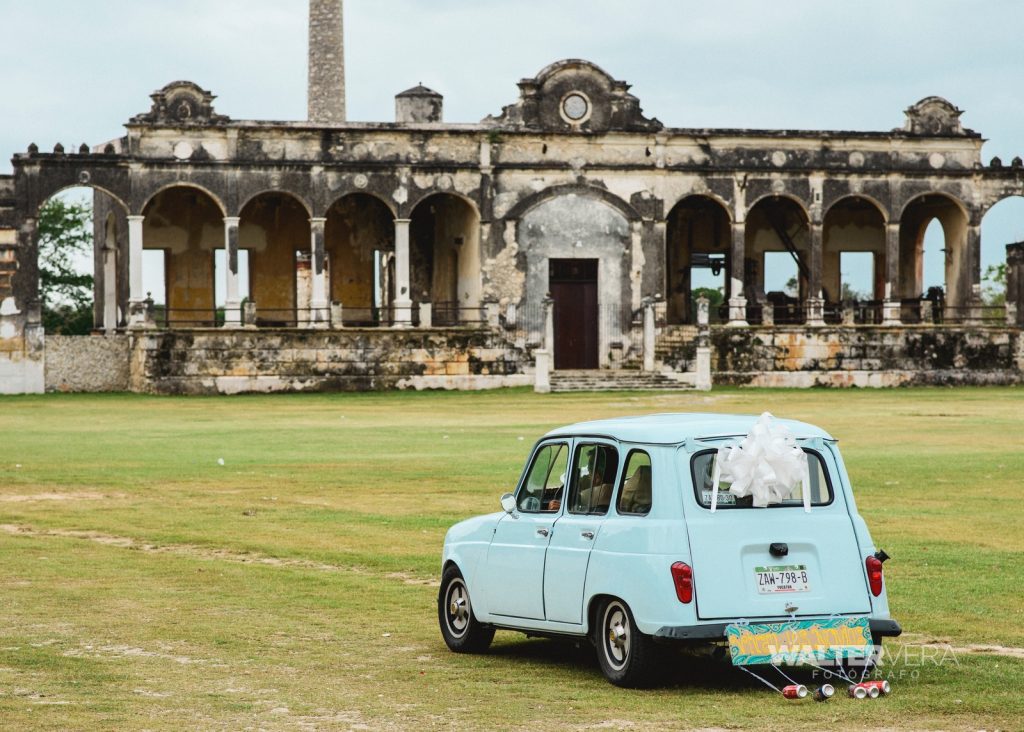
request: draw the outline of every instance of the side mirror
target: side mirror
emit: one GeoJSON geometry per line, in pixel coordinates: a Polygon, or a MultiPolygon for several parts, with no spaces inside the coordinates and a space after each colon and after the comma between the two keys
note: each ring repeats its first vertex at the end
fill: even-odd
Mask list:
{"type": "Polygon", "coordinates": [[[512,493],[506,493],[501,496],[500,502],[503,509],[506,513],[511,514],[516,510],[517,506],[515,498],[512,493]]]}

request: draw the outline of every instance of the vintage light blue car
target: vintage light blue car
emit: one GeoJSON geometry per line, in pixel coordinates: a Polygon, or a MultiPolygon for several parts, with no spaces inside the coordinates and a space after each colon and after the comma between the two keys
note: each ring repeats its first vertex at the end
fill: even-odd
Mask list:
{"type": "Polygon", "coordinates": [[[709,414],[664,414],[579,423],[551,431],[535,445],[514,493],[502,496],[502,511],[457,523],[446,533],[438,608],[440,630],[451,651],[484,652],[498,629],[590,639],[596,647],[600,667],[610,682],[624,686],[641,686],[654,682],[662,654],[672,643],[723,643],[729,624],[845,618],[866,619],[874,642],[901,632],[890,616],[881,566],[887,555],[877,551],[855,504],[848,476],[833,437],[811,424],[779,419],[807,455],[810,510],[806,512],[801,488],[789,499],[759,510],[723,486],[711,511],[713,477],[718,447],[742,439],[756,423],[757,417],[709,414]]]}

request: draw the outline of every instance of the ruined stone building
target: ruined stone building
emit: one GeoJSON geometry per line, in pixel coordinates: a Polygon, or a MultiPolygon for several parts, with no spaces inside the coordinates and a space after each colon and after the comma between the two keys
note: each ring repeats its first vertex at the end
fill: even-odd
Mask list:
{"type": "Polygon", "coordinates": [[[1016,302],[1022,255],[1011,255],[1010,303],[996,314],[980,305],[980,222],[996,201],[1024,193],[1022,160],[981,162],[982,135],[961,126],[961,109],[934,96],[909,106],[899,129],[875,132],[672,128],[645,114],[627,85],[586,60],[560,60],[519,82],[519,97],[493,116],[472,124],[445,121],[441,94],[419,85],[395,96],[395,120],[363,124],[346,120],[341,0],[310,0],[309,121],[236,121],[214,106],[214,94],[189,81],[174,81],[153,94],[150,109],[127,121],[125,135],[93,147],[44,151],[33,145],[13,157],[13,176],[0,176],[0,392],[32,392],[50,388],[129,388],[141,391],[194,392],[406,386],[476,387],[532,383],[538,351],[553,358],[555,386],[562,371],[592,368],[610,380],[629,374],[636,384],[687,384],[699,340],[691,280],[697,269],[721,274],[726,300],[711,312],[706,336],[716,381],[770,384],[858,384],[1019,381],[1024,360],[1016,302]],[[77,339],[47,337],[41,332],[36,239],[37,212],[50,197],[73,185],[95,190],[95,336],[77,339]],[[840,258],[845,252],[868,252],[873,260],[873,292],[855,306],[841,301],[840,258]],[[925,228],[937,218],[945,235],[945,291],[924,298],[922,254],[925,228]],[[792,255],[798,274],[795,294],[765,292],[765,257],[776,251],[792,255]],[[166,288],[152,298],[144,289],[143,263],[162,263],[166,288]]]}

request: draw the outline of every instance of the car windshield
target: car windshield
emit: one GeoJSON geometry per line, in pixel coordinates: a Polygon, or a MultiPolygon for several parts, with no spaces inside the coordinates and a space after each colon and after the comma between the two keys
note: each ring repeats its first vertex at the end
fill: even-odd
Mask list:
{"type": "MultiPolygon", "coordinates": [[[[698,503],[705,508],[711,508],[714,480],[714,473],[718,452],[714,448],[695,453],[691,459],[691,470],[695,495],[698,503]]],[[[832,503],[833,495],[828,474],[821,456],[810,449],[803,448],[808,458],[811,506],[823,506],[832,503]]],[[[719,485],[717,508],[753,508],[753,500],[751,496],[740,497],[730,492],[731,484],[723,479],[719,485]]],[[[803,506],[803,491],[802,484],[798,484],[789,496],[780,503],[769,506],[771,508],[778,506],[803,506]]],[[[723,441],[723,445],[730,444],[735,440],[723,441]]]]}

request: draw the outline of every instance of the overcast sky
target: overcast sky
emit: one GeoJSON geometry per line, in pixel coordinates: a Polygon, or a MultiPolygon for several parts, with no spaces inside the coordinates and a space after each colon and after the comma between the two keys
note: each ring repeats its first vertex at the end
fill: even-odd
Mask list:
{"type": "MultiPolygon", "coordinates": [[[[347,0],[345,10],[349,119],[378,121],[394,119],[394,94],[420,82],[444,94],[446,121],[476,122],[517,98],[516,82],[559,58],[586,57],[632,85],[645,111],[668,126],[880,130],[902,126],[904,109],[924,96],[940,94],[964,110],[963,123],[988,137],[983,158],[1024,156],[1024,7],[1019,0],[861,0],[857,2],[736,0],[347,0]]],[[[174,79],[189,79],[217,94],[216,110],[235,119],[297,120],[305,117],[307,0],[0,0],[0,174],[10,173],[9,157],[32,142],[49,151],[58,140],[65,145],[96,144],[123,135],[123,122],[150,107],[149,94],[174,79]]],[[[1024,237],[1024,200],[994,210],[1018,210],[1022,224],[1007,223],[990,235],[986,221],[985,260],[1002,259],[1001,244],[1024,237]]]]}

